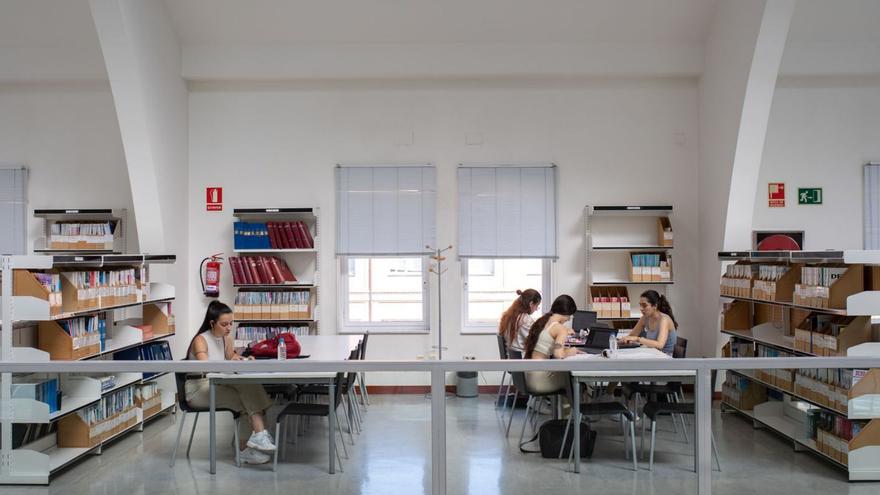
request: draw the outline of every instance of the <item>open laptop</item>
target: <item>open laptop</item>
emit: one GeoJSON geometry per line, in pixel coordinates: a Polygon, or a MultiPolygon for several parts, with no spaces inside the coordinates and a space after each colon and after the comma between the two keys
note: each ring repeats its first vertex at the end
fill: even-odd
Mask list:
{"type": "MultiPolygon", "coordinates": [[[[618,329],[607,328],[593,325],[590,329],[583,346],[585,352],[592,354],[599,354],[604,350],[609,348],[609,343],[611,339],[616,339],[618,334],[618,329]]],[[[638,343],[618,343],[618,348],[620,349],[641,347],[638,343]]]]}
{"type": "Polygon", "coordinates": [[[597,324],[597,312],[584,310],[576,310],[573,316],[572,323],[572,328],[576,333],[577,331],[589,329],[597,324]]]}

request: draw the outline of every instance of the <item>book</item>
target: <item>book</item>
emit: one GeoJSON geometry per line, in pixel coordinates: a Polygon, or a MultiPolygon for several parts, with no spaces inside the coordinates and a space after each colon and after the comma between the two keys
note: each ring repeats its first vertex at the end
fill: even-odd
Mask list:
{"type": "Polygon", "coordinates": [[[233,283],[237,285],[246,285],[263,284],[268,285],[289,283],[298,281],[284,260],[276,257],[268,256],[250,256],[248,257],[230,257],[229,260],[233,275],[233,283]]]}
{"type": "Polygon", "coordinates": [[[304,241],[304,248],[310,249],[314,248],[314,241],[312,237],[308,226],[303,221],[299,221],[298,224],[300,228],[304,241]]]}

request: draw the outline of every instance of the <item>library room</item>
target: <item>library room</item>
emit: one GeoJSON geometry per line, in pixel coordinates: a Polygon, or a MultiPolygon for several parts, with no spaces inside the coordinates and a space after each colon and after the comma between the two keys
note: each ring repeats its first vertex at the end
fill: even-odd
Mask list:
{"type": "Polygon", "coordinates": [[[737,495],[744,493],[869,495],[880,492],[880,119],[880,2],[872,0],[555,0],[406,0],[0,0],[0,491],[5,495],[120,493],[331,493],[359,495],[567,493],[737,495]]]}

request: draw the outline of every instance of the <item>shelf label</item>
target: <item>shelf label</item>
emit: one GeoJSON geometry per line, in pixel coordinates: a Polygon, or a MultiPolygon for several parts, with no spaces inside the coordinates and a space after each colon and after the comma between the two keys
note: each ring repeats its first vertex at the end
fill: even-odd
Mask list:
{"type": "Polygon", "coordinates": [[[798,188],[798,205],[821,205],[823,202],[823,192],[822,188],[798,188]]]}
{"type": "Polygon", "coordinates": [[[212,187],[206,187],[206,211],[222,211],[222,187],[210,186],[212,187]]]}
{"type": "Polygon", "coordinates": [[[65,214],[78,214],[79,212],[79,210],[65,210],[65,214]]]}
{"type": "Polygon", "coordinates": [[[279,209],[277,208],[268,208],[264,211],[266,211],[266,213],[278,213],[279,211],[279,209]]]}
{"type": "Polygon", "coordinates": [[[768,206],[772,208],[777,207],[785,207],[785,183],[768,183],[768,206]]]}

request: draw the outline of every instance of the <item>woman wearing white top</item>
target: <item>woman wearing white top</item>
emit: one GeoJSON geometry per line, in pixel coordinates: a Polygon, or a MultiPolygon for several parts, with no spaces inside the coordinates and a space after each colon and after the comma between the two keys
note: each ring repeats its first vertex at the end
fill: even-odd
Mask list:
{"type": "MultiPolygon", "coordinates": [[[[249,433],[247,422],[240,421],[240,457],[243,462],[250,464],[260,464],[268,462],[270,458],[264,451],[273,452],[276,448],[264,425],[264,412],[273,403],[261,385],[249,384],[220,384],[215,386],[215,404],[217,408],[228,409],[247,414],[253,431],[249,433]]],[[[234,342],[231,330],[233,323],[233,312],[228,306],[218,301],[212,301],[208,306],[204,320],[196,335],[189,346],[187,359],[208,361],[237,360],[245,359],[234,351],[234,342]]],[[[209,384],[207,378],[187,379],[185,384],[186,400],[192,407],[203,408],[209,407],[209,384]]]]}
{"type": "Polygon", "coordinates": [[[540,294],[535,289],[527,289],[522,291],[518,290],[516,292],[518,296],[509,307],[502,315],[499,325],[499,334],[503,337],[508,348],[522,353],[530,328],[534,324],[534,320],[531,316],[539,307],[542,299],[540,294]]]}

